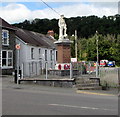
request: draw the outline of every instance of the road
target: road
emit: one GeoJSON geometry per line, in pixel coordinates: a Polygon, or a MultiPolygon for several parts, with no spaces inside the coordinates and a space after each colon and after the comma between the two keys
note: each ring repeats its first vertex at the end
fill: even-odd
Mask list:
{"type": "Polygon", "coordinates": [[[118,113],[118,98],[117,96],[109,95],[100,95],[90,94],[76,93],[76,89],[72,88],[63,88],[53,87],[41,86],[34,84],[23,84],[17,85],[12,82],[12,81],[7,82],[7,79],[5,83],[3,81],[2,105],[3,115],[117,115],[118,113]]]}

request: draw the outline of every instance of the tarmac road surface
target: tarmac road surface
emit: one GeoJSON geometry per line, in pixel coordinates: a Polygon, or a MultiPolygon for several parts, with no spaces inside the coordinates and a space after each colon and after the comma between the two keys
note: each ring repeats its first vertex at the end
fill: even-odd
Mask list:
{"type": "Polygon", "coordinates": [[[2,93],[2,114],[5,115],[117,115],[118,113],[118,96],[116,95],[99,95],[100,93],[96,95],[97,94],[91,93],[85,93],[79,92],[81,93],[76,92],[76,89],[72,88],[61,88],[57,87],[41,86],[34,84],[19,84],[21,85],[14,84],[12,80],[7,78],[4,78],[3,80],[2,93]]]}

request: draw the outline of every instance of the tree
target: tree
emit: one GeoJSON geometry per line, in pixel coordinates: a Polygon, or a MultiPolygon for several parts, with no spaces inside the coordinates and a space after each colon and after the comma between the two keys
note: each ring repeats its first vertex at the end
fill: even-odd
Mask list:
{"type": "MultiPolygon", "coordinates": [[[[78,38],[88,38],[93,36],[96,30],[101,34],[104,35],[110,34],[115,35],[117,36],[120,32],[119,28],[120,26],[120,15],[118,14],[114,16],[104,16],[101,18],[97,16],[89,16],[77,17],[65,18],[67,26],[67,33],[70,37],[74,32],[76,30],[78,30],[78,38]]],[[[13,24],[14,26],[29,30],[30,30],[41,33],[46,34],[48,30],[55,30],[53,31],[57,34],[59,34],[58,19],[50,19],[52,20],[46,19],[38,19],[38,18],[31,21],[25,20],[24,22],[16,24],[13,24]]]]}

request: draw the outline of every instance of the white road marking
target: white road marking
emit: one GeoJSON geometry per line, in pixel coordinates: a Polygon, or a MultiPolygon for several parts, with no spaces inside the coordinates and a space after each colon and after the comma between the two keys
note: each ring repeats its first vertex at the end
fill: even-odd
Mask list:
{"type": "Polygon", "coordinates": [[[81,108],[85,109],[89,109],[96,110],[100,108],[90,107],[82,107],[81,108]]]}
{"type": "Polygon", "coordinates": [[[100,110],[98,109],[103,110],[104,110],[107,111],[105,110],[112,111],[114,110],[110,109],[100,108],[92,107],[88,107],[80,106],[68,105],[56,104],[49,104],[47,105],[54,106],[65,107],[76,108],[87,109],[96,110],[100,110]]]}

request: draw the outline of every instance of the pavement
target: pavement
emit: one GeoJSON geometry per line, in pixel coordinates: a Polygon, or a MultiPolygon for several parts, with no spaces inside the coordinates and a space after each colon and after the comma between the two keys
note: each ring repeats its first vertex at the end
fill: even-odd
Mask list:
{"type": "MultiPolygon", "coordinates": [[[[50,86],[39,86],[41,85],[35,84],[30,84],[32,83],[28,84],[29,83],[25,84],[27,83],[23,84],[25,83],[21,84],[15,84],[14,81],[14,77],[12,76],[2,76],[2,88],[11,88],[9,87],[14,88],[30,88],[34,87],[35,88],[36,86],[36,89],[40,87],[41,88],[42,87],[44,89],[45,87],[58,88],[56,87],[50,86]]],[[[98,95],[103,95],[106,96],[104,95],[109,96],[120,96],[120,92],[119,92],[118,88],[110,88],[106,90],[78,90],[74,87],[75,88],[65,88],[63,89],[70,90],[74,90],[77,94],[82,93],[83,94],[98,95]]],[[[61,90],[64,88],[58,87],[60,88],[61,88],[61,90]]]]}

